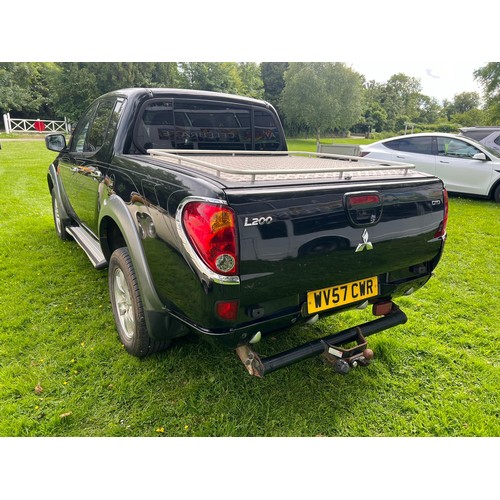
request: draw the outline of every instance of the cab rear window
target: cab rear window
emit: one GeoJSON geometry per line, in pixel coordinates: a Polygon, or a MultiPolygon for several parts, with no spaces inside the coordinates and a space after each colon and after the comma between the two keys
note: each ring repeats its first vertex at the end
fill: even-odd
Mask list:
{"type": "Polygon", "coordinates": [[[156,149],[189,149],[212,150],[278,150],[282,148],[278,125],[273,114],[266,110],[231,104],[193,100],[171,99],[155,99],[148,102],[141,111],[134,135],[134,141],[139,150],[156,149]]]}

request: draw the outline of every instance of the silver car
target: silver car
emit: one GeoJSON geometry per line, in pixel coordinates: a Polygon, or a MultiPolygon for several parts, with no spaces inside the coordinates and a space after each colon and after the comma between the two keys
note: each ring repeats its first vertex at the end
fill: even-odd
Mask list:
{"type": "Polygon", "coordinates": [[[475,140],[496,151],[500,151],[500,127],[490,126],[479,126],[475,127],[465,127],[460,129],[461,134],[467,137],[475,140]]]}
{"type": "Polygon", "coordinates": [[[486,197],[500,203],[500,152],[491,149],[469,138],[452,134],[438,133],[419,133],[390,138],[361,147],[361,156],[377,159],[405,162],[414,164],[417,170],[435,175],[442,179],[445,183],[448,191],[486,197]]]}

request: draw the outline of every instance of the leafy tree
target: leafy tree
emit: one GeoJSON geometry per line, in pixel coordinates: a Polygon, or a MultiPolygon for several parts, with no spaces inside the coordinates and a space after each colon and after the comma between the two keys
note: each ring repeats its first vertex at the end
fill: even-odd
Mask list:
{"type": "Polygon", "coordinates": [[[67,63],[59,63],[60,71],[54,77],[52,81],[54,108],[58,116],[65,117],[75,121],[80,117],[91,102],[101,94],[98,86],[97,77],[95,73],[95,68],[88,67],[87,63],[79,63],[69,62],[67,63]]]}
{"type": "Polygon", "coordinates": [[[453,114],[466,113],[474,109],[479,109],[481,105],[481,100],[479,94],[476,92],[465,92],[458,94],[456,94],[451,102],[446,100],[443,103],[443,111],[446,115],[450,121],[453,114]]]}
{"type": "Polygon", "coordinates": [[[500,62],[491,62],[478,69],[474,73],[474,77],[479,80],[482,84],[486,95],[488,99],[494,98],[499,96],[500,92],[500,62]]]}
{"type": "Polygon", "coordinates": [[[476,92],[464,92],[454,96],[454,100],[453,104],[456,113],[464,113],[476,109],[480,108],[481,104],[481,100],[479,94],[476,92]]]}
{"type": "Polygon", "coordinates": [[[390,130],[399,129],[398,125],[403,121],[415,121],[419,115],[419,108],[421,97],[421,86],[420,82],[417,78],[411,77],[402,73],[398,73],[390,77],[388,81],[382,88],[380,94],[380,101],[387,114],[387,125],[390,130]]]}
{"type": "Polygon", "coordinates": [[[2,113],[15,112],[20,115],[40,114],[44,117],[51,117],[52,113],[50,108],[51,100],[50,84],[51,74],[57,70],[57,66],[52,63],[20,63],[13,62],[9,63],[0,63],[0,110],[2,113]]]}
{"type": "Polygon", "coordinates": [[[174,88],[178,87],[180,83],[180,79],[178,67],[178,63],[174,62],[161,62],[157,63],[152,63],[151,80],[151,87],[161,87],[174,88]]]}
{"type": "Polygon", "coordinates": [[[264,98],[275,107],[279,114],[281,114],[280,105],[280,101],[283,90],[285,86],[285,82],[284,75],[289,67],[289,62],[262,62],[260,65],[262,78],[264,89],[264,98]]]}
{"type": "Polygon", "coordinates": [[[180,71],[182,83],[184,87],[196,89],[237,94],[255,98],[263,98],[264,94],[263,84],[259,65],[251,62],[244,63],[228,62],[192,62],[190,63],[180,63],[180,71]]]}
{"type": "Polygon", "coordinates": [[[260,67],[257,63],[250,62],[238,63],[238,69],[241,82],[241,86],[239,92],[240,93],[245,96],[261,99],[264,97],[264,90],[260,67]]]}
{"type": "Polygon", "coordinates": [[[416,120],[419,123],[425,123],[427,124],[436,122],[439,118],[441,109],[441,107],[437,99],[428,96],[422,95],[420,97],[419,114],[416,120]]]}
{"type": "Polygon", "coordinates": [[[189,63],[180,63],[180,72],[185,84],[188,88],[213,91],[237,94],[239,89],[242,87],[242,83],[237,63],[231,62],[224,62],[220,63],[214,62],[191,62],[189,63]]]}
{"type": "Polygon", "coordinates": [[[318,144],[322,131],[329,129],[334,129],[346,131],[361,118],[362,80],[360,75],[341,63],[314,63],[291,63],[285,75],[285,87],[282,94],[281,107],[286,118],[293,124],[307,126],[315,131],[318,144]]]}
{"type": "Polygon", "coordinates": [[[371,131],[380,132],[385,129],[385,125],[387,118],[387,114],[379,102],[373,101],[366,110],[364,114],[364,121],[368,128],[367,132],[371,131]]]}
{"type": "Polygon", "coordinates": [[[488,115],[484,110],[475,108],[469,110],[462,113],[457,113],[452,115],[450,121],[460,124],[462,126],[479,126],[488,124],[488,115]]]}
{"type": "Polygon", "coordinates": [[[486,99],[487,111],[489,117],[490,123],[499,122],[500,120],[500,62],[490,62],[474,72],[474,77],[480,81],[483,87],[486,99]]]}
{"type": "Polygon", "coordinates": [[[59,115],[68,117],[75,121],[93,100],[102,94],[122,88],[135,87],[177,87],[179,82],[179,75],[176,63],[132,62],[86,62],[84,63],[62,63],[58,64],[59,72],[53,79],[52,84],[55,96],[54,101],[54,106],[59,115]]]}
{"type": "Polygon", "coordinates": [[[168,63],[142,62],[94,62],[92,63],[84,63],[84,67],[86,67],[96,75],[96,81],[98,89],[101,94],[122,88],[137,87],[175,87],[179,80],[177,68],[177,63],[172,62],[168,63]]]}

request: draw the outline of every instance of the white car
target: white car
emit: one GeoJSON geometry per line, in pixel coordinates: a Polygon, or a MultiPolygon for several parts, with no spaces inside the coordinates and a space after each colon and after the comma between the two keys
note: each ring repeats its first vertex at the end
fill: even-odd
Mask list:
{"type": "Polygon", "coordinates": [[[500,203],[500,153],[466,137],[442,133],[419,133],[390,138],[361,147],[361,156],[375,159],[397,161],[410,163],[415,165],[417,170],[435,175],[444,181],[449,192],[453,192],[488,197],[500,203]]]}

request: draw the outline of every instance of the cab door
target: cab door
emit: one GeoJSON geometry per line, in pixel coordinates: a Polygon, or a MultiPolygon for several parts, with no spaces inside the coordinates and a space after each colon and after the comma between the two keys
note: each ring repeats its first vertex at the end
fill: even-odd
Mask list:
{"type": "Polygon", "coordinates": [[[487,195],[491,184],[492,170],[491,161],[488,159],[473,159],[476,154],[484,153],[469,143],[457,138],[441,137],[437,137],[437,150],[436,175],[444,181],[449,191],[479,195],[487,195]]]}
{"type": "Polygon", "coordinates": [[[388,159],[401,162],[414,164],[417,170],[426,173],[436,175],[436,157],[433,151],[433,140],[432,136],[426,135],[420,136],[409,136],[387,141],[383,145],[391,151],[391,155],[388,159]]]}
{"type": "Polygon", "coordinates": [[[83,226],[97,236],[99,186],[104,179],[109,168],[110,145],[105,142],[113,135],[121,102],[114,99],[106,99],[98,102],[88,109],[78,123],[72,138],[68,152],[60,160],[59,165],[64,189],[74,218],[83,226]]]}

